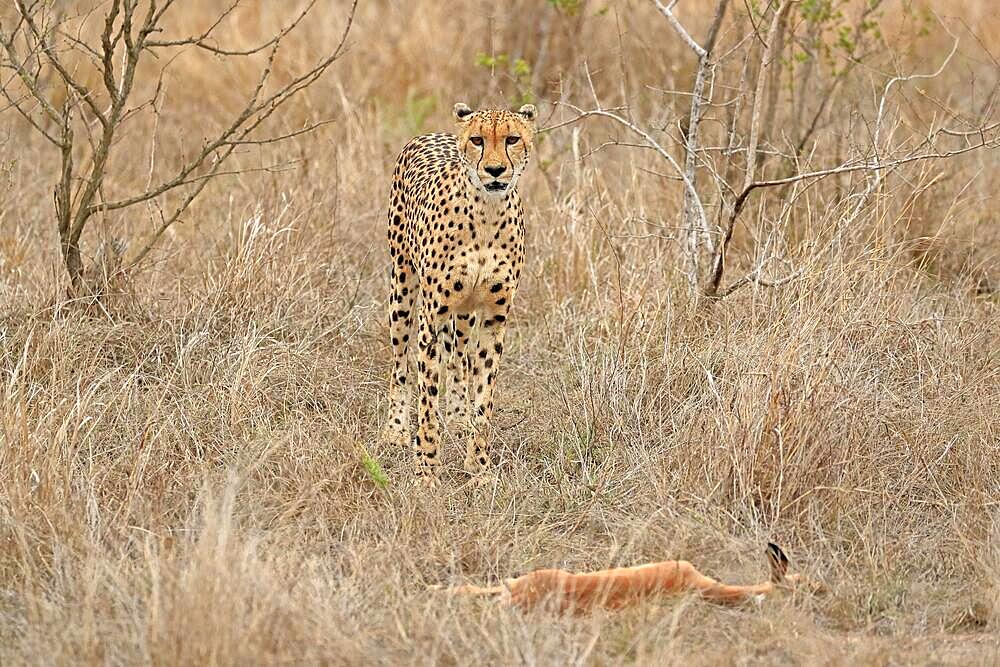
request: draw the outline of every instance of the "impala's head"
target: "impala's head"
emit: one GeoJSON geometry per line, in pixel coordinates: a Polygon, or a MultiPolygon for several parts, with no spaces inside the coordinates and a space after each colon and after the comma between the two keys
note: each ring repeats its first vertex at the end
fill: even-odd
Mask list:
{"type": "Polygon", "coordinates": [[[812,594],[820,594],[828,592],[827,587],[821,583],[812,580],[801,574],[788,574],[789,560],[781,548],[773,543],[768,543],[765,553],[769,566],[771,583],[779,588],[800,591],[812,594]]]}
{"type": "Polygon", "coordinates": [[[488,195],[499,197],[516,187],[517,181],[527,164],[533,146],[536,112],[534,105],[524,105],[517,112],[489,109],[474,111],[464,103],[454,105],[454,116],[458,126],[457,141],[459,150],[474,185],[488,195]]]}

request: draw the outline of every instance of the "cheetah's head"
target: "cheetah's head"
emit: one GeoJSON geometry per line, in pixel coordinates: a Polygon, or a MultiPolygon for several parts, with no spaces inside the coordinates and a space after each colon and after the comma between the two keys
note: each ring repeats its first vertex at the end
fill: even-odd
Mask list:
{"type": "Polygon", "coordinates": [[[489,109],[474,111],[464,103],[454,105],[454,115],[458,125],[458,147],[474,185],[489,196],[502,197],[516,186],[517,180],[526,167],[532,148],[535,129],[536,108],[529,104],[522,106],[517,112],[489,109]]]}

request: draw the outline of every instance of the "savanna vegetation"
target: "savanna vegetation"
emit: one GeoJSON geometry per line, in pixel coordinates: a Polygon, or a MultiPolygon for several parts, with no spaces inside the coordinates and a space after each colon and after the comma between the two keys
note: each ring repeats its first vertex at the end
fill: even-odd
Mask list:
{"type": "Polygon", "coordinates": [[[1000,153],[1000,11],[991,0],[824,0],[723,2],[610,0],[228,2],[224,0],[11,0],[0,7],[0,538],[0,664],[994,664],[1000,660],[1000,153]],[[440,489],[413,488],[411,454],[380,442],[389,367],[385,201],[395,154],[414,133],[448,130],[457,100],[474,106],[537,104],[541,131],[520,187],[527,215],[527,264],[513,309],[497,397],[495,485],[465,485],[460,441],[448,444],[440,489]],[[832,589],[824,596],[775,596],[761,606],[719,608],[690,597],[657,600],[633,610],[566,619],[428,592],[428,584],[489,583],[543,566],[590,569],[678,558],[731,583],[762,580],[768,539],[785,547],[795,568],[832,589]]]}

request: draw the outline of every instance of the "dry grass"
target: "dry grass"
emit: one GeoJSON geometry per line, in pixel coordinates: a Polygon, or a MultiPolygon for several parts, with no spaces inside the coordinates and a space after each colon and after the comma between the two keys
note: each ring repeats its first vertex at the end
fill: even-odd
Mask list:
{"type": "MultiPolygon", "coordinates": [[[[0,664],[190,664],[807,663],[996,663],[1000,654],[1000,303],[987,287],[1000,285],[996,153],[912,168],[894,179],[855,229],[837,229],[839,183],[825,181],[800,197],[779,238],[795,266],[809,266],[802,279],[776,291],[748,288],[716,303],[688,296],[670,234],[682,191],[647,170],[661,165],[634,150],[603,150],[581,163],[572,160],[570,128],[548,134],[523,185],[528,212],[528,264],[515,306],[500,386],[497,443],[501,483],[488,490],[467,489],[450,469],[439,494],[410,489],[410,455],[379,443],[388,368],[383,202],[394,154],[412,132],[446,127],[452,101],[517,95],[512,81],[475,65],[477,51],[538,57],[537,23],[552,21],[545,68],[535,83],[547,114],[561,74],[570,98],[583,100],[577,64],[587,58],[602,94],[614,98],[624,72],[642,114],[655,119],[685,106],[646,89],[689,86],[691,59],[645,2],[587,3],[579,16],[558,15],[546,2],[363,2],[349,57],[298,102],[287,124],[333,115],[336,124],[267,155],[243,155],[246,166],[292,157],[297,168],[228,179],[211,187],[145,266],[99,307],[67,303],[52,223],[47,148],[1,111],[0,218],[0,664]],[[425,583],[461,580],[488,581],[539,566],[596,567],[667,558],[690,558],[706,573],[740,582],[761,578],[765,540],[784,544],[797,565],[834,588],[827,598],[770,601],[761,609],[728,610],[684,598],[590,619],[552,619],[429,594],[425,583]],[[362,463],[376,460],[390,479],[383,487],[362,463]],[[914,198],[911,193],[940,174],[933,187],[914,198]]],[[[218,119],[250,78],[192,54],[176,61],[158,134],[164,163],[218,119]]],[[[924,88],[954,104],[979,104],[998,76],[981,46],[966,33],[955,70],[924,88]]],[[[883,30],[898,47],[900,68],[936,63],[949,40],[934,33],[909,47],[907,22],[890,13],[883,30]]],[[[964,18],[988,46],[1000,36],[1000,15],[988,0],[933,3],[939,12],[964,18]]],[[[118,189],[146,179],[149,133],[138,128],[117,149],[118,189]]],[[[287,56],[287,67],[318,52],[340,25],[341,3],[330,2],[287,56]]],[[[154,227],[142,209],[95,224],[84,252],[93,256],[102,237],[138,237],[154,227]]],[[[262,3],[240,15],[233,34],[250,42],[280,18],[279,3],[262,3]]],[[[864,108],[883,70],[873,67],[848,84],[844,103],[864,108]]],[[[780,205],[768,194],[747,217],[753,229],[777,223],[780,205]]],[[[582,153],[604,141],[612,128],[593,123],[580,129],[582,153]]],[[[911,127],[928,117],[929,102],[911,95],[903,107],[911,127]]],[[[736,241],[734,275],[750,261],[755,239],[746,233],[736,241]]],[[[199,25],[215,2],[177,19],[199,25]]],[[[703,33],[707,12],[682,17],[703,33]]],[[[458,468],[459,444],[452,444],[446,462],[458,468]]],[[[823,147],[844,129],[835,118],[823,147]]]]}

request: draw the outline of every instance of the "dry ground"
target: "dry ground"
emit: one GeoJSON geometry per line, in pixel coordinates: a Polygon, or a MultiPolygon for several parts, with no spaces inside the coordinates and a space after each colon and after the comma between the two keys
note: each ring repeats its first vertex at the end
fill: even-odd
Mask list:
{"type": "MultiPolygon", "coordinates": [[[[536,90],[546,124],[556,123],[559,75],[582,105],[579,63],[586,58],[610,101],[627,94],[643,119],[670,118],[686,105],[653,89],[690,87],[691,57],[646,2],[585,2],[578,12],[540,1],[447,3],[362,1],[350,54],[286,114],[287,126],[332,115],[336,123],[277,151],[242,155],[244,166],[294,159],[291,168],[230,178],[211,186],[148,260],[99,305],[68,302],[51,217],[50,150],[0,111],[0,527],[0,664],[720,664],[996,664],[1000,659],[1000,239],[997,224],[998,155],[990,152],[914,168],[894,180],[852,229],[839,229],[837,195],[850,181],[827,181],[804,194],[777,238],[803,277],[779,289],[747,288],[717,303],[689,296],[672,239],[681,190],[652,156],[619,146],[576,161],[571,126],[548,133],[525,179],[529,259],[514,311],[500,383],[497,443],[499,483],[485,490],[463,487],[458,443],[445,452],[449,469],[439,493],[410,489],[410,454],[380,444],[388,364],[383,204],[394,154],[413,132],[447,128],[451,103],[520,95],[515,79],[536,90]],[[427,582],[489,581],[540,566],[595,567],[683,557],[715,576],[739,582],[761,578],[767,539],[783,544],[797,565],[834,589],[823,599],[774,599],[757,609],[720,609],[691,599],[663,600],[631,612],[572,620],[530,615],[427,593],[427,582]],[[529,76],[477,66],[477,53],[509,53],[537,63],[543,25],[549,32],[544,67],[529,76]]],[[[175,64],[157,137],[164,163],[222,119],[252,75],[186,53],[175,64]]],[[[933,2],[965,34],[953,72],[922,86],[953,105],[979,105],[998,79],[987,52],[1000,36],[1000,13],[989,0],[933,2]]],[[[950,42],[933,31],[918,38],[895,4],[883,27],[901,69],[934,65],[950,42]]],[[[119,146],[111,189],[146,181],[151,128],[139,126],[119,146]]],[[[343,22],[343,3],[324,3],[285,65],[318,53],[343,22]]],[[[95,224],[84,239],[90,256],[106,236],[141,238],[152,226],[150,211],[138,209],[95,224]]],[[[851,79],[829,123],[867,104],[889,67],[886,60],[851,79]]],[[[279,3],[250,4],[236,27],[248,41],[284,16],[279,3]]],[[[609,125],[583,124],[576,139],[583,155],[615,132],[609,125]]],[[[769,192],[747,216],[752,230],[777,217],[781,208],[769,192]]],[[[756,248],[753,233],[736,239],[733,276],[745,270],[756,248]]],[[[934,114],[926,100],[905,98],[909,125],[934,114]]],[[[710,17],[689,9],[684,17],[700,35],[710,17]]],[[[177,20],[203,24],[215,1],[177,20]]]]}

